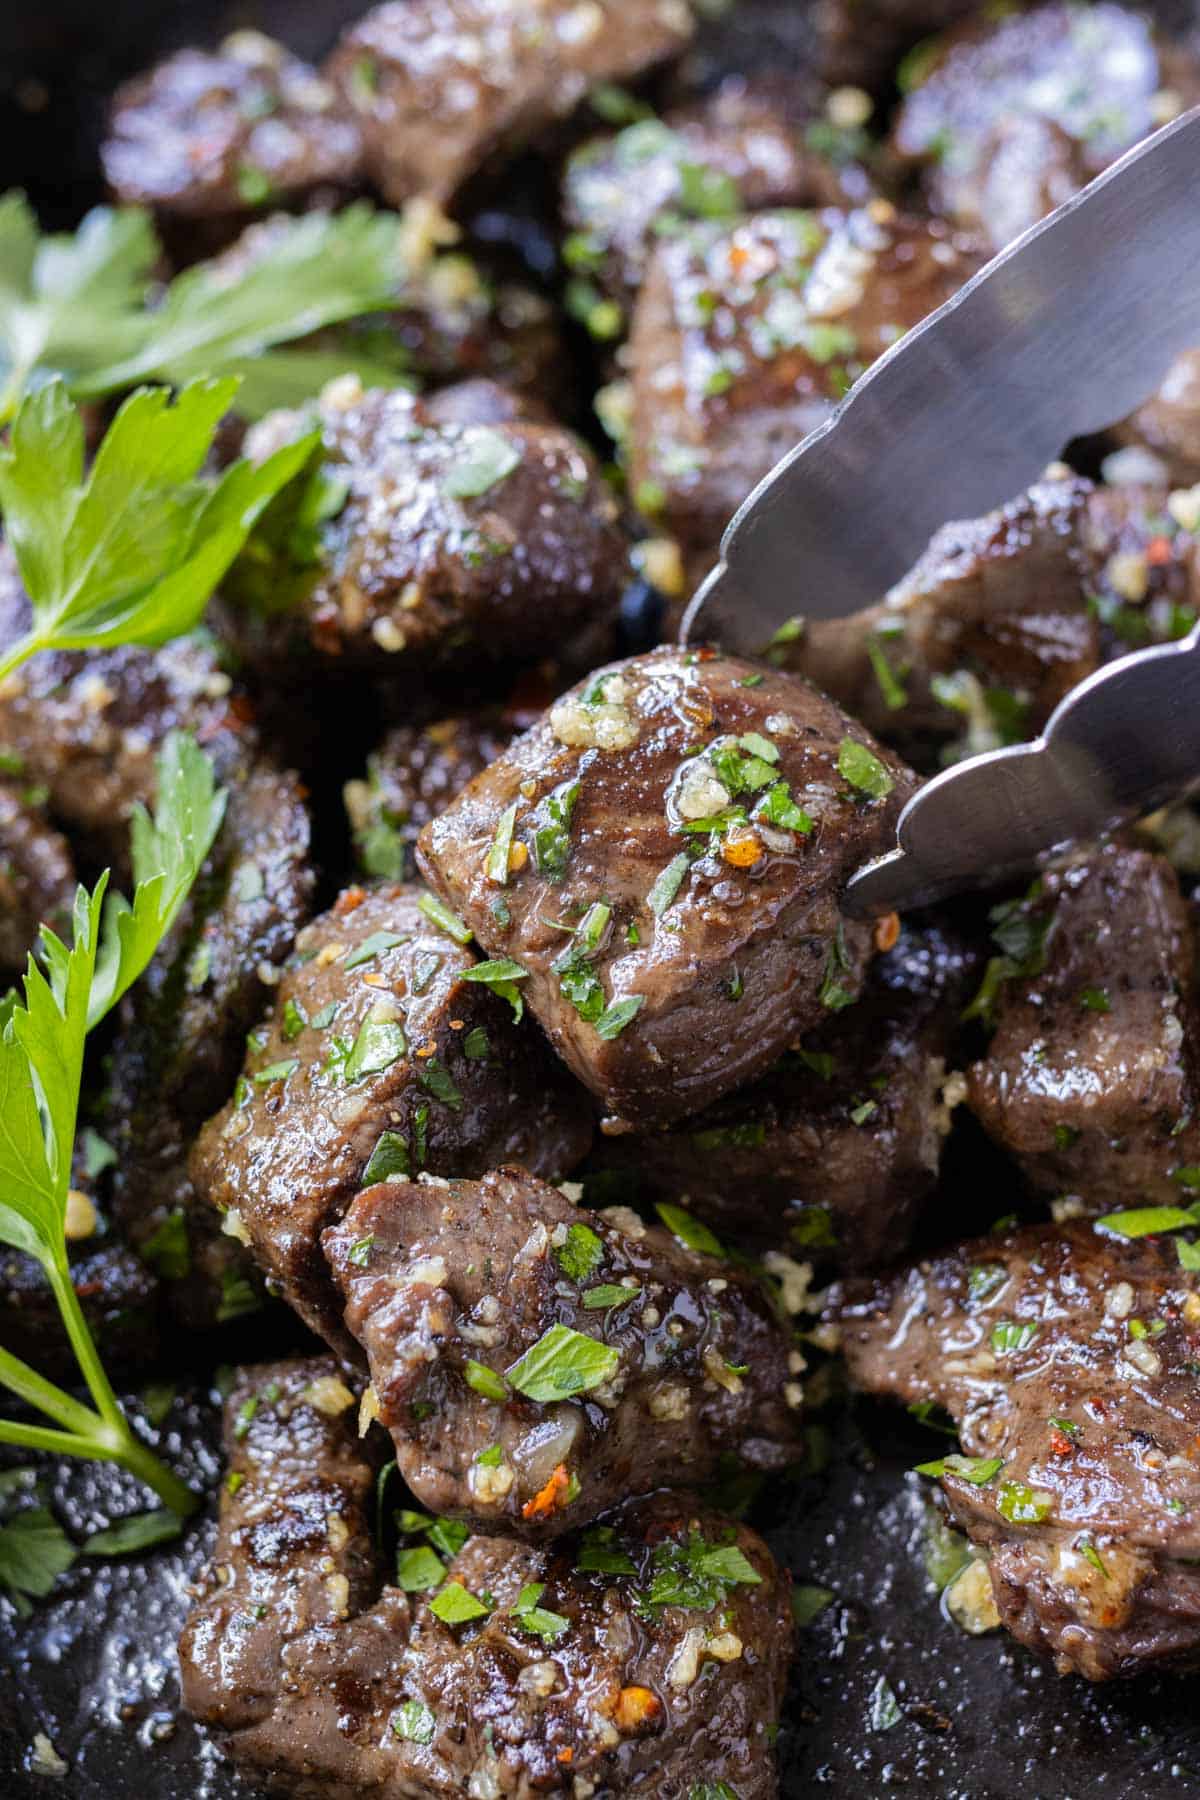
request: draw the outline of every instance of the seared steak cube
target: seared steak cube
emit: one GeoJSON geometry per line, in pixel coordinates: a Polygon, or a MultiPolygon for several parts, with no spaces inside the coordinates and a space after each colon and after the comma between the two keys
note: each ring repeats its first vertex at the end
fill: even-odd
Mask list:
{"type": "Polygon", "coordinates": [[[658,240],[686,223],[785,205],[828,206],[866,197],[869,183],[856,165],[840,168],[806,146],[800,126],[766,83],[753,86],[734,80],[703,101],[670,112],[663,118],[645,117],[610,135],[588,140],[569,157],[564,174],[564,214],[571,233],[564,245],[565,260],[576,278],[567,300],[602,340],[619,335],[658,240]],[[592,285],[600,311],[593,314],[585,299],[592,285]]]}
{"type": "Polygon", "coordinates": [[[375,1469],[356,1437],[353,1398],[328,1363],[318,1360],[245,1370],[227,1405],[228,1460],[213,1562],[180,1644],[184,1705],[218,1732],[231,1759],[252,1777],[323,1800],[371,1792],[386,1800],[460,1796],[651,1792],[665,1800],[688,1800],[702,1775],[745,1800],[772,1800],[777,1790],[771,1741],[781,1706],[792,1637],[786,1580],[753,1530],[664,1496],[625,1508],[576,1542],[543,1550],[502,1538],[469,1538],[446,1566],[428,1543],[400,1562],[410,1592],[380,1583],[369,1541],[375,1469]]]}
{"type": "Polygon", "coordinates": [[[696,1488],[712,1478],[723,1452],[757,1468],[777,1468],[794,1456],[800,1386],[790,1378],[788,1337],[775,1321],[755,1280],[619,1210],[616,1217],[580,1211],[557,1190],[517,1170],[499,1170],[476,1182],[389,1180],[361,1195],[323,1244],[346,1303],[345,1327],[366,1351],[381,1420],[393,1434],[400,1471],[421,1505],[532,1538],[558,1535],[664,1483],[696,1488]]]}
{"type": "Polygon", "coordinates": [[[172,1305],[185,1323],[196,1328],[224,1322],[262,1304],[252,1265],[242,1244],[221,1230],[220,1220],[197,1200],[187,1173],[188,1156],[202,1124],[227,1097],[242,1063],[246,1033],[258,1020],[309,909],[315,877],[309,861],[310,823],[303,789],[296,776],[262,763],[231,785],[225,819],[212,852],[172,932],[122,1005],[120,1032],[112,1055],[111,1128],[118,1154],[113,1177],[114,1210],[131,1244],[171,1286],[172,1305]]]}
{"type": "Polygon", "coordinates": [[[892,144],[901,159],[922,170],[926,195],[933,209],[985,234],[997,249],[1078,190],[1143,137],[1200,97],[1200,62],[1163,42],[1141,14],[1103,0],[1094,6],[1048,5],[991,20],[986,14],[954,31],[924,59],[927,71],[900,106],[892,144]]]}
{"type": "MultiPolygon", "coordinates": [[[[433,668],[546,654],[601,616],[615,612],[628,562],[613,503],[590,451],[559,427],[517,421],[483,425],[439,421],[438,411],[403,391],[364,391],[353,381],[332,384],[323,395],[324,459],[317,474],[323,523],[298,557],[291,497],[267,515],[257,544],[239,560],[225,584],[228,623],[244,656],[261,667],[278,669],[314,657],[363,664],[390,675],[425,674],[433,668]]],[[[248,442],[253,455],[273,447],[304,422],[285,415],[264,420],[248,442]]]]}
{"type": "Polygon", "coordinates": [[[536,1030],[513,1022],[518,990],[499,984],[465,945],[467,930],[418,890],[388,885],[371,892],[352,888],[300,934],[268,1020],[251,1037],[245,1068],[232,1100],[204,1128],[191,1163],[195,1186],[250,1248],[261,1269],[314,1329],[351,1353],[319,1244],[319,1232],[340,1218],[360,1186],[396,1170],[475,1175],[504,1160],[520,1161],[546,1174],[564,1174],[585,1151],[592,1126],[583,1098],[552,1065],[536,1030]]]}
{"type": "Polygon", "coordinates": [[[875,201],[855,211],[772,212],[695,227],[661,244],[650,266],[637,304],[628,352],[634,388],[630,449],[633,496],[638,507],[694,549],[712,551],[734,511],[783,453],[819,424],[862,371],[910,328],[954,293],[979,264],[971,246],[942,223],[905,219],[886,201],[875,201]]]}
{"type": "Polygon", "coordinates": [[[562,1057],[614,1112],[637,1123],[658,1124],[693,1112],[767,1068],[793,1038],[854,998],[870,948],[872,927],[842,919],[837,894],[857,864],[887,848],[896,813],[910,790],[910,774],[825,698],[799,680],[716,654],[665,649],[604,668],[564,697],[422,832],[420,866],[493,956],[514,959],[527,974],[521,990],[562,1057]]]}
{"type": "Polygon", "coordinates": [[[1141,445],[1161,463],[1169,481],[1188,488],[1200,481],[1200,349],[1184,352],[1172,363],[1157,391],[1116,429],[1116,436],[1123,442],[1141,445]]]}
{"type": "MultiPolygon", "coordinates": [[[[70,847],[44,816],[39,791],[19,786],[16,781],[0,780],[0,976],[9,981],[24,973],[28,955],[37,943],[40,925],[45,922],[61,936],[68,934],[76,883],[70,847]]],[[[20,773],[20,759],[14,757],[8,769],[11,774],[20,773]]]]}
{"type": "Polygon", "coordinates": [[[977,0],[816,0],[812,10],[820,47],[819,65],[827,81],[861,83],[873,90],[892,77],[898,52],[916,44],[918,58],[928,34],[951,25],[977,9],[977,0]]]}
{"type": "Polygon", "coordinates": [[[1102,565],[1089,508],[1100,492],[1080,477],[1041,481],[1006,505],[978,519],[945,525],[912,570],[878,605],[845,619],[812,621],[795,641],[771,653],[776,660],[805,674],[887,741],[926,747],[959,737],[972,753],[1036,734],[1064,695],[1100,663],[1099,627],[1091,604],[1102,565]]]}
{"type": "Polygon", "coordinates": [[[1200,1182],[1200,1125],[1197,1120],[1194,940],[1188,910],[1169,862],[1148,852],[1111,845],[1076,856],[1037,881],[1026,899],[1001,909],[996,930],[999,957],[992,962],[983,995],[997,1024],[986,1057],[968,1070],[968,1102],[990,1135],[1015,1155],[1031,1181],[1052,1193],[1071,1192],[1097,1208],[1139,1200],[1172,1202],[1200,1182]]]}
{"type": "Polygon", "coordinates": [[[517,148],[572,111],[594,83],[628,80],[684,47],[691,33],[691,14],[684,0],[649,0],[632,7],[619,0],[539,0],[532,6],[497,0],[396,0],[376,7],[344,33],[325,68],[361,122],[370,177],[390,201],[399,202],[419,193],[446,202],[477,171],[517,148]]]}
{"type": "Polygon", "coordinates": [[[508,747],[516,731],[500,708],[488,708],[478,712],[445,718],[424,726],[397,726],[369,758],[366,779],[346,783],[344,797],[360,866],[367,875],[397,879],[412,876],[416,840],[421,829],[447,806],[465,785],[508,747]]]}
{"type": "Polygon", "coordinates": [[[232,232],[248,216],[268,206],[292,205],[322,194],[331,201],[348,196],[359,183],[362,142],[355,115],[315,70],[257,31],[232,34],[216,53],[186,48],[123,86],[115,96],[109,133],[100,151],[108,184],[121,204],[150,206],[170,220],[218,220],[232,232]]]}
{"type": "Polygon", "coordinates": [[[940,1094],[976,959],[958,938],[932,925],[921,929],[905,926],[895,947],[873,961],[857,1006],[807,1035],[759,1080],[665,1131],[600,1137],[591,1160],[605,1170],[622,1171],[637,1198],[681,1203],[732,1244],[747,1243],[854,1270],[881,1264],[901,1254],[937,1177],[949,1119],[940,1094]]]}
{"type": "Polygon", "coordinates": [[[1158,1662],[1194,1662],[1200,1652],[1200,1482],[1195,1453],[1200,1416],[1196,1360],[1200,1345],[1200,1283],[1169,1237],[1124,1237],[1115,1227],[1142,1230],[1136,1211],[1108,1227],[1026,1228],[964,1244],[867,1289],[864,1283],[832,1301],[853,1379],[867,1391],[947,1409],[958,1428],[964,1454],[947,1455],[940,1468],[951,1516],[984,1552],[1000,1619],[1022,1642],[1053,1656],[1059,1669],[1095,1680],[1135,1674],[1158,1662]]]}

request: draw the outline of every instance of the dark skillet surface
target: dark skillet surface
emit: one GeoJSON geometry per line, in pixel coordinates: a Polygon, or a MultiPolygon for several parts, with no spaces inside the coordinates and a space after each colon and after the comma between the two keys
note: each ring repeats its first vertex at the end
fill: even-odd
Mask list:
{"type": "MultiPolygon", "coordinates": [[[[911,1464],[940,1453],[938,1443],[901,1413],[862,1404],[830,1407],[813,1430],[816,1469],[770,1488],[750,1515],[799,1582],[833,1589],[835,1601],[801,1634],[779,1748],[784,1800],[808,1800],[828,1789],[842,1800],[1064,1800],[1145,1800],[1200,1794],[1200,1681],[1166,1678],[1098,1689],[1059,1677],[998,1634],[972,1640],[942,1618],[922,1562],[926,1501],[911,1464]],[[897,1697],[902,1717],[887,1731],[871,1730],[872,1695],[882,1676],[897,1697]]],[[[245,1800],[252,1794],[186,1720],[178,1718],[175,1642],[189,1603],[187,1589],[212,1541],[212,1516],[207,1513],[179,1543],[135,1559],[80,1561],[25,1621],[0,1600],[0,1798],[6,1800],[245,1800]],[[70,1765],[60,1783],[29,1773],[28,1750],[40,1730],[70,1765]]],[[[0,189],[24,185],[48,225],[69,226],[98,198],[96,145],[105,95],[121,76],[186,42],[209,42],[231,28],[252,24],[277,33],[302,54],[319,55],[340,23],[366,9],[364,0],[66,0],[0,4],[0,189]]],[[[146,1502],[133,1483],[103,1466],[45,1463],[44,1499],[76,1540],[146,1502]]],[[[218,1478],[218,1412],[204,1372],[181,1378],[180,1397],[159,1435],[166,1454],[186,1476],[212,1493],[218,1478]]],[[[988,1179],[976,1145],[964,1145],[928,1238],[934,1243],[981,1228],[1015,1203],[1008,1183],[988,1179]]],[[[1154,9],[1176,26],[1196,16],[1188,0],[1154,9]]],[[[255,1353],[279,1354],[276,1336],[255,1353]]]]}

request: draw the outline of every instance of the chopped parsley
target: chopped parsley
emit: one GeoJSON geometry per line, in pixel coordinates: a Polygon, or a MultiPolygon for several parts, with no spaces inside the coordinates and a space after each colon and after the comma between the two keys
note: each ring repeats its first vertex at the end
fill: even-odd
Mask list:
{"type": "Polygon", "coordinates": [[[619,1284],[601,1284],[584,1292],[582,1296],[582,1305],[589,1310],[608,1310],[635,1299],[642,1291],[640,1286],[626,1286],[619,1284]]]}
{"type": "Polygon", "coordinates": [[[568,1618],[543,1608],[538,1603],[545,1589],[545,1583],[532,1583],[523,1586],[511,1609],[512,1615],[524,1630],[541,1638],[545,1643],[555,1643],[571,1626],[568,1618]]]}
{"type": "Polygon", "coordinates": [[[1036,1490],[1023,1483],[1008,1481],[1001,1484],[996,1501],[997,1510],[1008,1522],[1016,1524],[1041,1523],[1050,1517],[1053,1509],[1053,1496],[1042,1490],[1036,1490]]]}
{"type": "Polygon", "coordinates": [[[367,1187],[395,1176],[408,1177],[411,1173],[409,1147],[405,1137],[393,1130],[384,1130],[378,1139],[362,1175],[362,1186],[367,1187]]]}
{"type": "Polygon", "coordinates": [[[398,946],[406,941],[406,936],[391,931],[379,930],[371,934],[359,945],[347,954],[343,960],[344,970],[349,971],[373,961],[378,955],[387,950],[398,946]]]}
{"type": "Polygon", "coordinates": [[[647,895],[647,907],[657,917],[661,917],[672,904],[690,867],[690,860],[686,854],[681,852],[661,871],[647,895]]]}
{"type": "Polygon", "coordinates": [[[420,1063],[418,1071],[418,1081],[434,1098],[456,1110],[462,1110],[463,1097],[448,1072],[435,1057],[420,1063]]]}
{"type": "Polygon", "coordinates": [[[431,1611],[446,1624],[456,1625],[487,1616],[493,1608],[456,1581],[451,1581],[446,1584],[430,1603],[431,1611]]]}
{"type": "Polygon", "coordinates": [[[515,801],[501,815],[485,861],[485,870],[488,880],[496,885],[503,886],[507,884],[517,808],[515,801]]]}
{"type": "Polygon", "coordinates": [[[467,1359],[464,1370],[464,1378],[468,1386],[483,1398],[498,1402],[504,1402],[508,1397],[508,1391],[502,1378],[488,1366],[473,1359],[467,1359]]]}
{"type": "Polygon", "coordinates": [[[500,483],[520,465],[521,454],[509,439],[493,428],[481,426],[468,429],[463,436],[461,448],[443,476],[441,484],[443,493],[453,499],[466,499],[479,497],[500,483]]]}
{"type": "Polygon", "coordinates": [[[613,1001],[605,1008],[596,1021],[596,1033],[602,1040],[609,1041],[621,1034],[641,1009],[645,999],[645,995],[635,994],[613,1001]]]}
{"type": "Polygon", "coordinates": [[[1096,1220],[1096,1227],[1128,1239],[1134,1239],[1154,1234],[1171,1232],[1200,1224],[1200,1206],[1185,1208],[1165,1206],[1155,1206],[1106,1215],[1096,1220]]]}
{"type": "Polygon", "coordinates": [[[1023,1350],[1033,1343],[1039,1335],[1040,1327],[1038,1323],[1030,1321],[1021,1322],[1002,1320],[993,1327],[990,1340],[994,1351],[999,1355],[1023,1350]]]}
{"type": "Polygon", "coordinates": [[[356,1082],[370,1075],[382,1073],[402,1057],[408,1048],[403,1028],[398,1020],[368,1015],[362,1024],[342,1066],[342,1080],[348,1084],[356,1082]]]}
{"type": "Polygon", "coordinates": [[[866,746],[849,737],[844,737],[840,743],[837,761],[838,771],[850,785],[871,799],[881,799],[891,792],[894,785],[893,779],[884,765],[866,746]]]}
{"type": "Polygon", "coordinates": [[[540,1403],[549,1403],[596,1388],[612,1378],[619,1365],[618,1351],[557,1322],[547,1330],[504,1374],[510,1385],[528,1398],[540,1403]]]}
{"type": "Polygon", "coordinates": [[[579,1223],[572,1223],[567,1229],[565,1241],[555,1249],[555,1257],[564,1274],[573,1281],[582,1282],[594,1272],[604,1258],[604,1245],[597,1233],[589,1226],[579,1223]]]}
{"type": "Polygon", "coordinates": [[[638,1597],[639,1610],[652,1613],[654,1609],[673,1605],[707,1613],[725,1601],[730,1588],[739,1585],[759,1585],[763,1579],[736,1543],[711,1544],[693,1530],[685,1544],[669,1539],[655,1546],[650,1559],[650,1584],[645,1594],[638,1597]]]}
{"type": "Polygon", "coordinates": [[[490,1053],[490,1044],[486,1031],[481,1027],[476,1027],[467,1033],[463,1041],[463,1051],[468,1060],[479,1060],[486,1059],[490,1053]]]}
{"type": "Polygon", "coordinates": [[[460,943],[464,945],[470,942],[473,935],[471,928],[435,895],[427,893],[422,895],[418,903],[419,909],[440,929],[460,943]]]}
{"type": "Polygon", "coordinates": [[[510,957],[482,962],[462,972],[460,978],[465,981],[488,986],[502,999],[508,1001],[512,1008],[515,1022],[523,1017],[524,1007],[523,998],[515,984],[528,977],[529,971],[510,957]]]}
{"type": "Polygon", "coordinates": [[[933,1477],[940,1477],[949,1474],[977,1486],[985,1486],[995,1479],[1003,1467],[1003,1460],[999,1458],[973,1458],[957,1454],[951,1454],[939,1460],[915,1466],[917,1473],[933,1477]]]}
{"type": "Polygon", "coordinates": [[[852,968],[846,946],[843,926],[839,923],[834,936],[829,945],[818,998],[821,1005],[834,1012],[843,1010],[855,1002],[855,995],[841,983],[841,976],[852,968]]]}
{"type": "Polygon", "coordinates": [[[293,1042],[309,1024],[308,1018],[302,1006],[293,998],[289,997],[284,1006],[281,1030],[281,1035],[285,1042],[293,1042]]]}
{"type": "Polygon", "coordinates": [[[397,1554],[396,1585],[407,1592],[421,1592],[437,1588],[445,1579],[445,1565],[435,1551],[427,1544],[414,1547],[400,1549],[397,1554]]]}
{"type": "Polygon", "coordinates": [[[655,1210],[665,1226],[685,1248],[723,1259],[725,1252],[720,1242],[706,1225],[682,1208],[671,1203],[664,1202],[656,1204],[655,1210]]]}
{"type": "Polygon", "coordinates": [[[576,1565],[579,1572],[618,1575],[637,1575],[637,1566],[627,1552],[617,1547],[617,1532],[612,1526],[594,1526],[584,1533],[576,1565]]]}
{"type": "Polygon", "coordinates": [[[392,1731],[397,1738],[421,1744],[427,1744],[432,1741],[436,1730],[436,1716],[428,1706],[417,1700],[410,1700],[403,1703],[392,1717],[392,1731]]]}
{"type": "Polygon", "coordinates": [[[300,1064],[299,1059],[293,1058],[275,1062],[254,1073],[253,1078],[254,1085],[267,1085],[277,1080],[286,1080],[298,1071],[300,1064]]]}
{"type": "Polygon", "coordinates": [[[565,873],[570,853],[570,832],[572,816],[581,785],[576,781],[558,788],[542,801],[533,815],[533,850],[538,872],[553,884],[559,882],[565,873]]]}

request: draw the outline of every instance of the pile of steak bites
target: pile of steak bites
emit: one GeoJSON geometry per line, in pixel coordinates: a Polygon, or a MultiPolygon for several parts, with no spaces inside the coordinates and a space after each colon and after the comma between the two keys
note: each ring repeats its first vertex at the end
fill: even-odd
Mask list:
{"type": "MultiPolygon", "coordinates": [[[[243,433],[252,458],[320,425],[324,505],[302,549],[285,533],[252,540],[195,636],[157,649],[40,656],[0,691],[0,958],[18,969],[40,920],[63,917],[77,871],[124,863],[130,809],[152,796],[155,752],[172,726],[192,728],[230,793],[224,827],[182,918],[123,1010],[74,1181],[93,1196],[100,1232],[73,1245],[78,1285],[110,1363],[147,1366],[165,1318],[215,1358],[230,1323],[253,1317],[278,1356],[311,1332],[310,1355],[243,1367],[229,1396],[217,1547],[180,1646],[184,1703],[251,1778],[282,1794],[769,1800],[792,1638],[789,1580],[750,1525],[713,1502],[719,1481],[793,1465],[838,1353],[855,1387],[947,1413],[960,1443],[932,1436],[930,1503],[965,1539],[946,1611],[1096,1681],[1200,1657],[1200,1077],[1194,894],[1200,835],[1183,807],[1053,861],[1030,886],[905,919],[852,920],[841,897],[922,779],[959,757],[1034,734],[1072,685],[1112,655],[1189,630],[1200,602],[1200,349],[1107,442],[976,520],[947,523],[909,574],[866,613],[805,628],[804,606],[755,661],[671,638],[735,505],[874,360],[1013,237],[1200,94],[1200,59],[1108,0],[974,15],[957,0],[744,0],[693,9],[683,0],[388,0],[345,31],[320,70],[253,32],[177,54],[117,93],[102,162],[115,198],[151,208],[172,259],[269,262],[288,214],[369,195],[405,217],[394,309],[362,323],[404,366],[403,385],[369,390],[351,373],[243,433]],[[1006,1218],[992,1230],[960,1183],[972,1149],[1005,1172],[1006,1218]]],[[[16,1254],[0,1282],[0,1342],[46,1363],[55,1355],[46,1290],[16,1254]]],[[[22,631],[29,603],[0,551],[0,636],[22,631]]],[[[322,361],[361,342],[355,323],[321,332],[322,361]]]]}

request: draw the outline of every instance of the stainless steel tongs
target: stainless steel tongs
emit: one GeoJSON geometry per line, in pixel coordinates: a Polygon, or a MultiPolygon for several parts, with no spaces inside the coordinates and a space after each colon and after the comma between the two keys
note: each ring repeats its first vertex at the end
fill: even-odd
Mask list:
{"type": "MultiPolygon", "coordinates": [[[[680,636],[715,641],[743,655],[759,653],[785,619],[841,617],[875,602],[912,566],[937,527],[1000,505],[1036,479],[1072,438],[1094,433],[1128,414],[1155,389],[1175,355],[1200,345],[1200,112],[1198,107],[1144,141],[1081,192],[1007,248],[957,294],[871,367],[835,414],[778,464],[740,508],[722,539],[722,560],[690,604],[680,636]]],[[[1200,777],[1200,631],[1200,625],[1184,640],[1130,654],[1096,672],[1065,698],[1036,742],[974,756],[928,782],[900,814],[897,849],[855,873],[846,894],[850,910],[867,914],[914,906],[1030,868],[1042,852],[1102,833],[1187,791],[1200,777]]]]}

